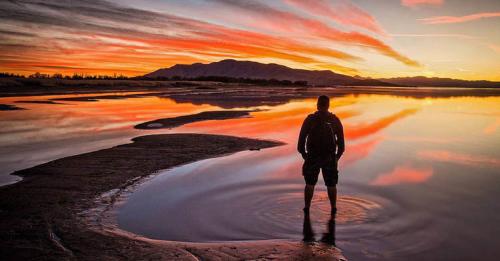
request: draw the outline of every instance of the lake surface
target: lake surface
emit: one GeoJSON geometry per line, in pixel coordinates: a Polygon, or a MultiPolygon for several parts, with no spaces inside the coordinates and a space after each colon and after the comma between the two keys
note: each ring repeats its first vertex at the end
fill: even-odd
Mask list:
{"type": "MultiPolygon", "coordinates": [[[[496,260],[500,253],[500,215],[500,181],[500,96],[486,97],[415,98],[392,95],[355,94],[332,98],[332,110],[343,121],[347,147],[345,155],[340,162],[339,200],[335,228],[335,243],[350,260],[418,260],[469,259],[496,260]]],[[[118,226],[122,229],[154,239],[202,242],[273,239],[302,239],[304,226],[301,166],[302,160],[296,151],[296,142],[300,126],[304,118],[315,109],[315,99],[297,98],[281,104],[254,106],[250,118],[198,122],[170,130],[145,131],[132,129],[135,124],[155,119],[220,109],[217,105],[178,103],[169,98],[147,97],[93,102],[67,102],[63,104],[16,104],[29,110],[1,112],[0,129],[1,180],[4,184],[15,180],[7,173],[54,159],[124,143],[134,136],[155,133],[189,132],[223,134],[284,141],[288,145],[257,151],[246,151],[222,157],[200,161],[163,171],[138,186],[117,209],[118,226]]],[[[323,181],[320,177],[311,209],[311,221],[315,239],[319,240],[329,229],[329,205],[323,181]]],[[[0,98],[0,103],[11,103],[17,100],[42,100],[50,97],[0,98]]]]}

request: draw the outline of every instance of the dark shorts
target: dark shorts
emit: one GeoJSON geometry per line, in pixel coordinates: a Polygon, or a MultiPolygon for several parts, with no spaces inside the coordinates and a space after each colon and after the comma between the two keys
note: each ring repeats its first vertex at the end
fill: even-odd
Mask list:
{"type": "Polygon", "coordinates": [[[334,157],[328,156],[330,157],[315,157],[307,158],[304,162],[303,166],[302,171],[305,181],[307,185],[316,185],[318,178],[320,170],[321,170],[326,187],[327,186],[335,186],[338,182],[338,174],[337,161],[334,157]]]}

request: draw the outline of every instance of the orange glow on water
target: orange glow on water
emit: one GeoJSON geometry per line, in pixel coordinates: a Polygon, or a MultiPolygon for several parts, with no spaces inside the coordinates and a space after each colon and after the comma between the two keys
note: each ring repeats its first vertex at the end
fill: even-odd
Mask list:
{"type": "MultiPolygon", "coordinates": [[[[283,168],[293,176],[300,172],[301,158],[296,152],[296,144],[300,127],[306,116],[314,111],[316,106],[315,99],[297,99],[278,105],[264,105],[238,109],[256,109],[249,117],[225,120],[207,120],[184,125],[174,129],[161,129],[148,131],[132,129],[136,124],[157,119],[193,114],[205,111],[223,110],[219,106],[207,104],[195,104],[188,102],[177,102],[169,98],[147,97],[139,97],[126,99],[102,99],[94,102],[72,101],[55,101],[62,104],[15,103],[18,101],[36,101],[72,97],[77,95],[61,95],[57,96],[22,97],[0,98],[1,104],[14,104],[27,110],[3,112],[0,124],[0,143],[6,151],[21,145],[26,146],[27,150],[18,155],[42,149],[35,144],[64,142],[86,143],[80,146],[88,151],[96,147],[92,144],[98,142],[98,148],[119,144],[129,141],[131,137],[159,133],[202,133],[221,134],[282,141],[288,144],[273,151],[272,156],[283,162],[283,168]]],[[[374,160],[374,156],[382,157],[371,164],[382,164],[394,169],[404,162],[412,163],[417,160],[424,160],[429,166],[436,162],[474,166],[500,167],[499,159],[487,151],[477,154],[466,151],[472,133],[477,133],[476,142],[486,140],[495,140],[499,134],[496,130],[500,110],[498,97],[479,98],[475,97],[418,99],[381,95],[350,95],[332,98],[332,110],[343,122],[346,141],[346,152],[340,162],[342,170],[357,167],[374,160]],[[462,152],[453,151],[452,144],[461,144],[462,152]],[[460,126],[460,128],[449,128],[449,126],[460,126]]],[[[412,178],[403,172],[418,175],[403,168],[386,174],[393,179],[412,178]]],[[[105,94],[86,94],[77,97],[99,96],[105,94]]],[[[376,183],[392,183],[385,178],[376,183]]],[[[36,157],[44,158],[44,153],[39,152],[36,157]]],[[[4,159],[17,155],[12,153],[4,159]]],[[[421,179],[422,183],[428,179],[421,179]]]]}
{"type": "Polygon", "coordinates": [[[418,169],[410,167],[404,166],[398,166],[391,171],[391,172],[383,174],[379,176],[371,183],[372,185],[383,186],[400,184],[405,183],[420,183],[424,182],[430,178],[433,174],[432,168],[418,169]]]}
{"type": "Polygon", "coordinates": [[[478,155],[472,155],[468,154],[442,150],[432,150],[430,151],[422,151],[418,152],[418,156],[424,159],[442,162],[454,163],[460,165],[485,166],[493,166],[500,167],[500,159],[478,155]]]}

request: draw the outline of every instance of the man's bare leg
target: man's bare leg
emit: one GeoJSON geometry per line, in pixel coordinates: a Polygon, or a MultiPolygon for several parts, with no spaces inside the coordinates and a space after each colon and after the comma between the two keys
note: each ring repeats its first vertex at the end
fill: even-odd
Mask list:
{"type": "Polygon", "coordinates": [[[315,186],[313,185],[306,185],[304,191],[304,195],[305,205],[304,210],[307,211],[309,210],[311,203],[313,197],[314,191],[315,186]]]}
{"type": "Polygon", "coordinates": [[[331,207],[331,212],[332,214],[336,214],[337,208],[336,209],[337,191],[336,186],[327,186],[328,196],[330,201],[331,207]]]}

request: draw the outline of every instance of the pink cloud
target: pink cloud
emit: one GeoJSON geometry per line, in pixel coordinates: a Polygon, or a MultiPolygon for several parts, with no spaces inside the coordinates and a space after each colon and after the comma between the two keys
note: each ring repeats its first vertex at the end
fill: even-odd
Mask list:
{"type": "Polygon", "coordinates": [[[460,153],[456,153],[448,151],[442,150],[431,150],[427,151],[422,151],[418,153],[419,158],[430,160],[442,162],[453,163],[463,165],[476,166],[485,165],[496,166],[500,166],[500,159],[477,155],[473,155],[460,153]]]}
{"type": "Polygon", "coordinates": [[[246,26],[268,30],[272,30],[276,33],[280,33],[306,35],[313,37],[341,43],[353,46],[357,46],[374,50],[381,54],[392,58],[406,65],[416,67],[421,67],[420,63],[396,51],[390,46],[382,41],[363,33],[355,31],[343,31],[333,27],[319,20],[306,17],[290,12],[281,10],[257,1],[242,1],[216,0],[231,8],[236,9],[243,14],[255,18],[246,26]]]}
{"type": "Polygon", "coordinates": [[[433,168],[428,168],[418,169],[410,167],[404,166],[397,166],[392,171],[381,175],[371,182],[372,185],[383,186],[399,184],[404,183],[421,183],[427,181],[433,174],[433,168]]]}
{"type": "Polygon", "coordinates": [[[486,44],[489,48],[498,54],[500,54],[500,45],[498,45],[489,43],[487,44],[486,44]]]}
{"type": "Polygon", "coordinates": [[[442,16],[434,17],[419,19],[421,21],[425,24],[441,24],[460,23],[477,20],[481,19],[486,18],[500,17],[500,12],[489,12],[487,13],[479,13],[463,16],[442,16]]]}
{"type": "Polygon", "coordinates": [[[475,36],[463,34],[390,34],[390,36],[395,37],[411,37],[420,38],[418,37],[425,38],[451,38],[470,39],[476,39],[480,38],[475,36]]]}
{"type": "Polygon", "coordinates": [[[286,0],[286,2],[296,7],[307,11],[313,14],[329,18],[338,23],[343,25],[354,26],[368,30],[382,35],[386,35],[385,31],[374,17],[348,0],[342,0],[336,1],[336,4],[325,0],[308,1],[298,0],[286,0]]]}
{"type": "Polygon", "coordinates": [[[444,3],[444,0],[401,0],[401,4],[405,6],[411,7],[415,7],[421,5],[432,5],[436,6],[441,5],[444,3]]]}
{"type": "MultiPolygon", "coordinates": [[[[75,9],[64,7],[72,4],[64,2],[58,2],[49,8],[41,8],[51,22],[35,33],[27,33],[5,34],[9,31],[0,32],[0,38],[5,38],[9,44],[0,44],[0,62],[3,70],[20,73],[29,74],[36,72],[72,74],[76,72],[93,74],[98,73],[108,74],[119,73],[127,75],[140,75],[158,68],[170,66],[177,63],[187,63],[217,61],[223,58],[252,59],[271,58],[279,61],[296,63],[312,66],[325,63],[333,70],[344,73],[357,73],[357,69],[333,63],[331,58],[346,61],[362,61],[362,58],[334,49],[304,43],[295,38],[238,29],[178,16],[126,8],[121,6],[103,3],[91,7],[101,11],[84,16],[75,16],[75,9]],[[118,16],[105,16],[108,7],[127,14],[118,16]],[[114,26],[102,26],[104,20],[106,24],[111,24],[114,26]],[[46,36],[57,34],[56,38],[46,36]],[[141,61],[141,65],[137,66],[137,61],[141,61]],[[122,32],[127,27],[127,33],[122,32]],[[123,19],[126,15],[130,19],[123,19]],[[61,26],[67,24],[72,26],[61,26]]],[[[35,6],[12,5],[6,12],[15,12],[20,8],[27,12],[38,12],[35,6]]],[[[26,22],[22,20],[11,22],[22,28],[26,22]]],[[[28,28],[36,25],[37,20],[33,19],[28,28]]]]}

